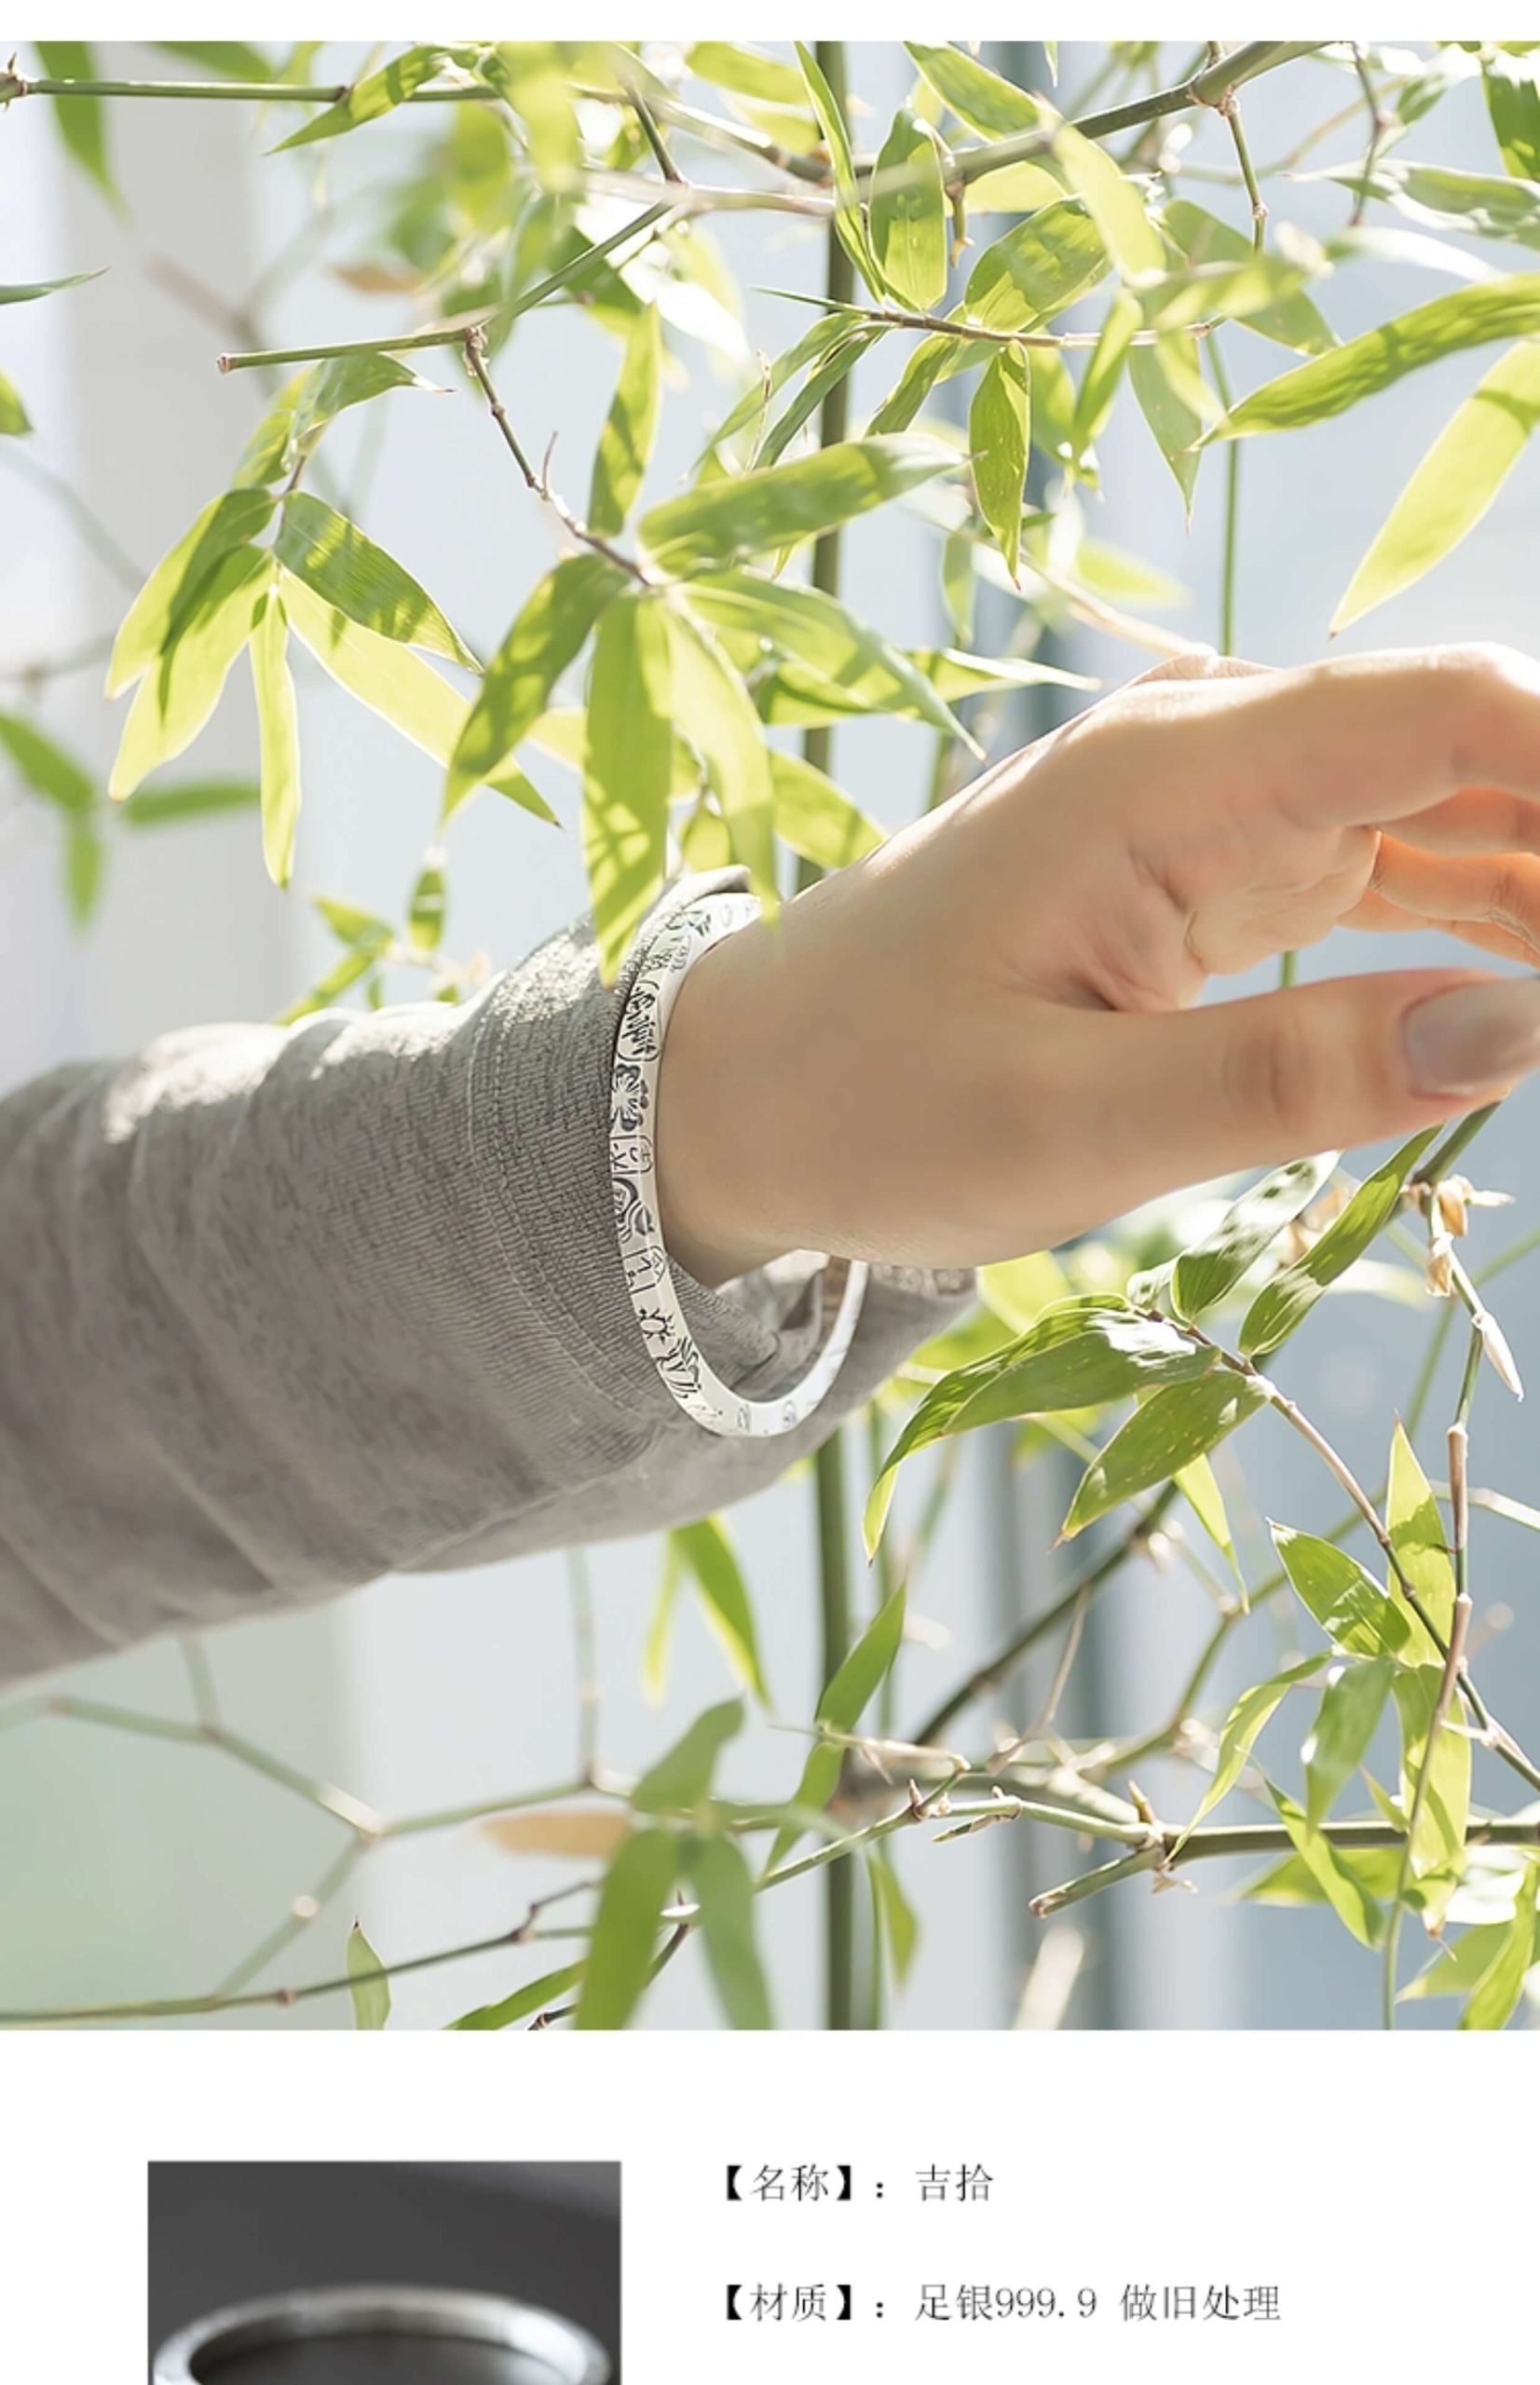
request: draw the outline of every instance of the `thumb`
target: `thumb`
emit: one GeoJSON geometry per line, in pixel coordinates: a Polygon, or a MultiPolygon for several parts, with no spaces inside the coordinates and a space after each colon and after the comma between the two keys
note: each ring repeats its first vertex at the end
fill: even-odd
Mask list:
{"type": "Polygon", "coordinates": [[[1309,1151],[1345,1147],[1439,1124],[1497,1097],[1540,1062],[1540,975],[1506,977],[1450,970],[1386,973],[1332,980],[1255,998],[1173,1014],[1106,1016],[1097,1022],[1111,1069],[1098,1070],[1111,1133],[1145,1187],[1135,1198],[1256,1165],[1273,1165],[1309,1151]]]}

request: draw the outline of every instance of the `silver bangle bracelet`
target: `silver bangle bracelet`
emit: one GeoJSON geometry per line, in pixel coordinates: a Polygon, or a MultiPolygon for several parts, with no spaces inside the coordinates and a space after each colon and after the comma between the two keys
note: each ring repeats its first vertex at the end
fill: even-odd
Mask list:
{"type": "Polygon", "coordinates": [[[484,2346],[506,2351],[508,2385],[606,2385],[611,2366],[602,2348],[587,2333],[550,2312],[495,2295],[443,2289],[379,2285],[304,2290],[225,2309],[180,2332],[162,2346],[154,2360],[154,2385],[216,2385],[227,2364],[269,2348],[383,2337],[484,2346]]]}
{"type": "Polygon", "coordinates": [[[675,1403],[710,1432],[730,1438],[768,1438],[787,1434],[813,1413],[836,1380],[856,1329],[868,1277],[865,1262],[829,1260],[822,1277],[825,1305],[834,1302],[833,1318],[811,1364],[795,1381],[754,1399],[729,1387],[710,1368],[688,1327],[660,1229],[653,1131],[660,1064],[670,1014],[687,972],[706,950],[760,915],[756,899],[748,894],[729,893],[705,896],[681,908],[662,924],[644,952],[627,999],[617,1039],[611,1083],[609,1151],[620,1254],[631,1301],[647,1350],[675,1403]]]}

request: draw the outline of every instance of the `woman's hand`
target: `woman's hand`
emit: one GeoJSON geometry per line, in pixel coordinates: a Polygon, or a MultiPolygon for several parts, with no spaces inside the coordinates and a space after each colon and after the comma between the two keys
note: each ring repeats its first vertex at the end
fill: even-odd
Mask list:
{"type": "Polygon", "coordinates": [[[657,1134],[664,1228],[673,1255],[702,1280],[717,1283],[795,1247],[909,1265],[974,1265],[1045,1247],[1186,1182],[1435,1124],[1495,1097],[1540,1060],[1540,980],[1455,967],[1348,977],[1194,1010],[1208,977],[1242,972],[1343,924],[1389,932],[1438,926],[1484,951],[1533,964],[1540,928],[1540,668],[1503,649],[1465,647],[1359,657],[1282,672],[1200,658],[1151,674],[1000,766],[868,858],[707,953],[685,980],[665,1044],[657,1134]]]}

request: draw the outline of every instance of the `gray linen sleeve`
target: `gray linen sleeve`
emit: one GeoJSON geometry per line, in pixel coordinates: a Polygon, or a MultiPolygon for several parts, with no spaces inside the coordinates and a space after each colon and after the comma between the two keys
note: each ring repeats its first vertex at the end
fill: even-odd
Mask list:
{"type": "MultiPolygon", "coordinates": [[[[0,1681],[179,1628],[276,1609],[399,1571],[443,1569],[677,1523],[765,1486],[969,1298],[970,1277],[875,1270],[858,1334],[825,1407],[799,1431],[771,1442],[717,1439],[676,1409],[646,1353],[619,1268],[606,1165],[608,1069],[625,985],[602,987],[585,929],[565,932],[469,1004],[323,1014],[289,1028],[225,1026],[170,1035],[125,1061],[61,1069],[0,1101],[0,1681]]],[[[822,1279],[785,1288],[767,1275],[716,1294],[680,1278],[687,1316],[710,1365],[751,1395],[795,1367],[818,1341],[822,1279]]],[[[675,898],[735,879],[688,882],[675,898]]]]}

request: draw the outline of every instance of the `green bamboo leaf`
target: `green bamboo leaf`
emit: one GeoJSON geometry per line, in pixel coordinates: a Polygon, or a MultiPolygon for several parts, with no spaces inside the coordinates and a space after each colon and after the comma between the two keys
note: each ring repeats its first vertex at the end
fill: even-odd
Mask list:
{"type": "Polygon", "coordinates": [[[133,802],[123,811],[124,825],[134,829],[157,826],[180,821],[257,808],[261,792],[257,782],[243,779],[185,782],[163,788],[140,790],[133,802]]]}
{"type": "Polygon", "coordinates": [[[688,1877],[700,1908],[700,1927],[709,1968],[729,2025],[735,2029],[763,2030],[774,2027],[769,1993],[756,1941],[754,1880],[743,1855],[731,1838],[715,1835],[693,1837],[686,1842],[685,1857],[688,1877]]]}
{"type": "Polygon", "coordinates": [[[442,941],[446,913],[446,881],[442,850],[434,847],[427,856],[413,887],[409,901],[407,922],[409,941],[415,949],[425,954],[437,950],[442,941]]]}
{"type": "Polygon", "coordinates": [[[707,1618],[724,1646],[732,1668],[763,1707],[770,1703],[762,1668],[753,1605],[730,1542],[718,1519],[708,1518],[669,1533],[668,1546],[675,1569],[688,1575],[699,1595],[707,1618]]]}
{"type": "Polygon", "coordinates": [[[705,484],[648,511],[638,525],[641,541],[663,569],[684,577],[820,535],[957,466],[957,454],[940,442],[916,436],[843,441],[794,462],[705,484]]]}
{"type": "Polygon", "coordinates": [[[1346,1655],[1367,1658],[1393,1657],[1404,1662],[1420,1662],[1424,1648],[1431,1654],[1431,1644],[1397,1593],[1389,1592],[1337,1545],[1285,1526],[1272,1525],[1271,1533],[1277,1554],[1300,1600],[1332,1642],[1346,1655]]]}
{"type": "MultiPolygon", "coordinates": [[[[902,1583],[879,1611],[824,1689],[816,1711],[816,1721],[837,1734],[852,1735],[863,1714],[890,1672],[902,1644],[907,1598],[902,1583]]],[[[825,1739],[810,1750],[792,1806],[806,1814],[820,1812],[827,1806],[838,1784],[843,1760],[840,1747],[825,1739]]],[[[801,1834],[797,1823],[787,1823],[777,1835],[766,1870],[774,1870],[801,1834]]]]}
{"type": "Polygon", "coordinates": [[[1170,1479],[1199,1456],[1205,1455],[1265,1403],[1265,1394],[1252,1380],[1227,1370],[1158,1390],[1141,1404],[1085,1470],[1061,1530],[1061,1541],[1073,1537],[1090,1522],[1140,1491],[1170,1479]]]}
{"type": "Polygon", "coordinates": [[[286,469],[291,469],[294,458],[312,455],[325,429],[346,410],[402,388],[447,396],[447,391],[396,358],[380,351],[366,351],[325,361],[297,381],[292,428],[292,450],[286,469]]]}
{"type": "Polygon", "coordinates": [[[1131,348],[1127,361],[1128,379],[1138,403],[1182,495],[1185,511],[1190,522],[1200,464],[1196,447],[1205,428],[1202,416],[1188,398],[1188,375],[1196,370],[1196,343],[1191,334],[1167,334],[1153,344],[1131,348]]]}
{"type": "Polygon", "coordinates": [[[752,698],[710,630],[696,623],[681,609],[667,613],[672,720],[701,754],[708,781],[729,829],[734,858],[749,871],[750,883],[769,914],[775,911],[779,900],[775,864],[773,793],[768,750],[752,698]]]}
{"type": "Polygon", "coordinates": [[[1203,1377],[1216,1362],[1213,1350],[1194,1343],[1164,1319],[1139,1316],[1123,1302],[1092,1297],[1069,1300],[1044,1312],[1025,1333],[979,1359],[944,1377],[925,1397],[882,1463],[865,1509],[865,1531],[868,1555],[877,1547],[891,1501],[895,1470],[906,1457],[944,1438],[1017,1416],[1099,1406],[1152,1387],[1203,1377]]]}
{"type": "Polygon", "coordinates": [[[754,460],[756,469],[765,470],[778,462],[800,430],[823,404],[830,392],[849,376],[860,360],[883,334],[881,325],[854,322],[844,317],[845,335],[828,352],[817,370],[809,375],[798,391],[766,432],[754,460]]]}
{"type": "Polygon", "coordinates": [[[343,97],[278,144],[276,153],[335,137],[391,112],[437,74],[453,53],[448,48],[416,44],[354,85],[343,97]]]}
{"type": "Polygon", "coordinates": [[[384,2030],[391,2010],[390,1986],[378,1956],[359,1924],[353,1924],[346,1946],[346,1966],[357,2030],[384,2030]]]}
{"type": "MultiPolygon", "coordinates": [[[[1161,225],[1194,267],[1212,265],[1253,265],[1258,253],[1248,238],[1188,199],[1170,201],[1161,212],[1161,225]]],[[[1307,294],[1296,289],[1261,307],[1248,308],[1242,318],[1247,328],[1287,347],[1308,355],[1324,354],[1338,345],[1336,336],[1307,294]]]]}
{"type": "Polygon", "coordinates": [[[874,253],[885,283],[905,307],[923,312],[934,306],[945,292],[947,275],[947,211],[936,142],[929,127],[906,107],[898,109],[878,160],[871,202],[871,232],[874,253]]]}
{"type": "Polygon", "coordinates": [[[1245,397],[1212,432],[1219,439],[1302,427],[1330,417],[1394,384],[1408,373],[1450,355],[1492,341],[1528,337],[1540,331],[1540,274],[1506,276],[1450,292],[1297,368],[1245,397]]]}
{"type": "Polygon", "coordinates": [[[982,361],[992,343],[945,334],[932,334],[912,350],[898,382],[872,416],[867,429],[873,436],[907,431],[934,386],[982,361]]]}
{"type": "Polygon", "coordinates": [[[223,559],[258,536],[272,517],[275,500],[266,489],[247,487],[228,491],[203,509],[185,534],[158,563],[137,595],[118,631],[108,668],[105,693],[113,697],[139,678],[164,652],[174,632],[180,628],[223,559]]]}
{"type": "Polygon", "coordinates": [[[1458,545],[1486,514],[1540,422],[1540,341],[1525,341],[1507,350],[1453,416],[1401,492],[1335,612],[1330,626],[1334,634],[1418,580],[1458,545]]]}
{"type": "Polygon", "coordinates": [[[1512,1917],[1506,1921],[1484,1924],[1465,1929],[1455,1942],[1446,1943],[1429,1967],[1398,1992],[1398,2003],[1448,1996],[1466,1996],[1479,1984],[1508,1941],[1512,1917]]]}
{"type": "Polygon", "coordinates": [[[693,1722],[679,1741],[645,1774],[633,1792],[632,1804],[637,1811],[653,1815],[687,1813],[702,1805],[711,1795],[716,1764],[722,1750],[743,1728],[744,1711],[742,1700],[731,1700],[710,1709],[693,1722]]]}
{"type": "Polygon", "coordinates": [[[129,796],[150,771],[176,756],[195,740],[213,712],[232,665],[252,634],[274,575],[271,556],[241,546],[225,554],[195,593],[157,665],[142,677],[127,718],[109,783],[109,792],[116,800],[129,796]]]}
{"type": "Polygon", "coordinates": [[[840,107],[811,48],[798,41],[795,46],[808,98],[826,148],[832,169],[836,198],[835,228],[838,238],[870,289],[881,295],[884,285],[873,252],[856,178],[849,133],[840,107]]]}
{"type": "Polygon", "coordinates": [[[583,792],[583,845],[602,974],[612,981],[630,942],[662,885],[666,864],[667,807],[672,780],[674,735],[670,624],[663,604],[623,594],[606,606],[600,619],[590,679],[583,792]]]}
{"type": "Polygon", "coordinates": [[[491,662],[454,749],[445,800],[445,811],[452,811],[470,787],[509,762],[521,741],[549,702],[554,685],[580,650],[603,608],[624,584],[624,574],[602,556],[592,552],[564,559],[538,584],[516,618],[491,662]]]}
{"type": "Polygon", "coordinates": [[[1503,175],[1479,173],[1386,157],[1366,177],[1360,168],[1334,170],[1325,178],[1387,204],[1420,226],[1492,239],[1510,240],[1528,247],[1540,247],[1540,184],[1503,175]]]}
{"type": "Polygon", "coordinates": [[[1341,1155],[1333,1152],[1297,1161],[1267,1175],[1233,1204],[1210,1233],[1178,1256],[1172,1274],[1172,1296],[1178,1315],[1194,1320],[1221,1302],[1279,1233],[1308,1207],[1332,1175],[1341,1155]]]}
{"type": "Polygon", "coordinates": [[[1528,1975],[1536,1959],[1536,1887],[1540,1876],[1533,1862],[1526,1865],[1512,1921],[1507,1926],[1501,1947],[1473,1992],[1458,2026],[1465,2030],[1492,2030],[1504,2028],[1517,2008],[1528,1975]]]}
{"type": "Polygon", "coordinates": [[[661,317],[650,306],[639,312],[625,348],[618,385],[595,453],[587,518],[592,530],[612,538],[622,530],[646,470],[652,448],[658,418],[662,357],[661,317]]]}
{"type": "Polygon", "coordinates": [[[297,717],[293,684],[286,659],[288,623],[277,589],[269,591],[251,641],[251,657],[261,743],[261,806],[264,859],[270,878],[279,886],[287,886],[292,874],[294,840],[301,798],[297,717]]]}
{"type": "MultiPolygon", "coordinates": [[[[304,582],[284,574],[280,583],[291,627],[336,682],[434,759],[447,767],[465,729],[470,707],[432,667],[411,650],[362,628],[317,596],[304,582]]],[[[490,786],[546,822],[555,819],[548,804],[517,767],[504,761],[485,780],[490,786]]],[[[462,793],[478,782],[468,778],[462,793]]]]}
{"type": "Polygon", "coordinates": [[[1067,452],[1064,459],[1079,463],[1105,426],[1124,376],[1134,335],[1141,327],[1144,314],[1139,301],[1131,292],[1119,291],[1109,308],[1075,399],[1072,415],[1058,444],[1067,452]]]}
{"type": "Polygon", "coordinates": [[[0,306],[28,302],[96,279],[105,268],[102,268],[47,280],[23,284],[7,285],[0,284],[0,306]]]}
{"type": "Polygon", "coordinates": [[[837,871],[874,850],[884,840],[882,832],[831,779],[800,757],[777,751],[770,755],[776,835],[792,852],[817,864],[825,872],[837,871]]]}
{"type": "Polygon", "coordinates": [[[155,48],[203,67],[220,76],[236,81],[269,81],[277,79],[278,70],[269,56],[249,44],[238,41],[217,42],[158,41],[155,48]]]}
{"type": "Polygon", "coordinates": [[[30,719],[8,712],[0,712],[0,744],[27,785],[68,814],[83,815],[90,811],[96,801],[96,785],[80,765],[30,719]]]}
{"type": "Polygon", "coordinates": [[[1315,1721],[1302,1751],[1307,1783],[1306,1817],[1309,1829],[1318,1830],[1341,1790],[1366,1757],[1390,1693],[1396,1664],[1386,1657],[1346,1667],[1323,1691],[1315,1721]]]}
{"type": "Polygon", "coordinates": [[[102,887],[106,857],[105,845],[91,817],[71,812],[64,820],[64,890],[72,922],[77,930],[89,924],[98,906],[102,887]]]}
{"type": "Polygon", "coordinates": [[[1429,1777],[1411,1851],[1411,1871],[1436,1896],[1435,1918],[1451,1892],[1464,1860],[1470,1801],[1472,1753],[1470,1738],[1459,1725],[1459,1714],[1453,1709],[1438,1733],[1430,1760],[1427,1744],[1444,1671],[1441,1663],[1397,1670],[1394,1688],[1402,1731],[1400,1802],[1402,1815],[1411,1815],[1424,1764],[1429,1777]],[[1448,1874],[1440,1889],[1428,1876],[1448,1874]]]}
{"type": "Polygon", "coordinates": [[[566,1997],[583,1978],[585,1966],[579,1963],[544,1974],[496,2003],[476,2008],[448,2025],[455,2031],[485,2031],[504,2029],[529,2019],[566,1997]]]}
{"type": "Polygon", "coordinates": [[[1393,1429],[1386,1493],[1386,1530],[1402,1572],[1409,1579],[1436,1631],[1446,1642],[1452,1625],[1456,1589],[1453,1568],[1438,1504],[1398,1419],[1393,1429]]]}
{"type": "Polygon", "coordinates": [[[26,435],[33,428],[20,396],[15,386],[4,374],[0,374],[0,435],[26,435]]]}
{"type": "Polygon", "coordinates": [[[1297,1329],[1326,1288],[1360,1258],[1397,1213],[1405,1181],[1438,1130],[1434,1128],[1413,1137],[1360,1185],[1341,1213],[1304,1257],[1283,1271],[1260,1291],[1243,1323],[1239,1346],[1251,1358],[1268,1356],[1297,1329]]]}
{"type": "Polygon", "coordinates": [[[1001,348],[979,379],[969,412],[970,458],[978,506],[1014,580],[1017,572],[1030,416],[1030,375],[1026,352],[1014,348],[1001,348]]]}
{"type": "Polygon", "coordinates": [[[1080,199],[1061,200],[1017,225],[980,254],[965,290],[961,315],[967,320],[994,331],[1025,332],[1067,308],[1103,279],[1111,263],[1099,230],[1080,199]]]}
{"type": "Polygon", "coordinates": [[[837,313],[819,317],[805,334],[764,369],[715,431],[705,453],[706,457],[733,438],[766,419],[771,401],[791,379],[851,337],[850,318],[837,313]]]}
{"type": "Polygon", "coordinates": [[[622,1844],[607,1870],[590,1947],[574,2025],[579,2030],[620,2029],[627,2025],[648,1983],[661,1913],[672,1895],[679,1864],[680,1844],[671,1831],[657,1829],[635,1833],[622,1844]]]}
{"type": "MultiPolygon", "coordinates": [[[[105,109],[100,97],[62,96],[54,98],[56,121],[66,148],[91,179],[114,211],[121,215],[127,211],[112,173],[108,157],[105,109]]],[[[98,69],[90,44],[72,41],[36,42],[44,75],[50,79],[88,82],[98,79],[98,69]]]]}
{"type": "Polygon", "coordinates": [[[548,42],[505,42],[477,58],[480,78],[498,92],[522,120],[536,177],[547,191],[565,192],[577,188],[582,170],[582,144],[571,82],[557,45],[548,42]]]}
{"type": "Polygon", "coordinates": [[[970,129],[988,140],[1034,129],[1044,121],[1043,111],[1028,93],[1005,79],[963,50],[947,44],[937,45],[908,41],[904,45],[927,84],[970,129]]]}
{"type": "Polygon", "coordinates": [[[1270,1782],[1268,1790],[1302,1862],[1351,1934],[1366,1946],[1375,1947],[1383,1933],[1384,1916],[1382,1909],[1366,1888],[1360,1876],[1341,1859],[1329,1840],[1310,1826],[1304,1813],[1285,1792],[1270,1782]]]}
{"type": "Polygon", "coordinates": [[[692,75],[739,95],[795,110],[806,104],[806,90],[800,75],[788,64],[745,46],[707,41],[692,43],[686,51],[686,64],[692,75]]]}
{"type": "Polygon", "coordinates": [[[1177,1843],[1179,1848],[1203,1819],[1223,1800],[1240,1778],[1261,1733],[1291,1688],[1319,1673],[1324,1658],[1317,1656],[1300,1661],[1275,1675],[1245,1690],[1233,1704],[1220,1734],[1215,1773],[1197,1809],[1177,1843]]]}
{"type": "Polygon", "coordinates": [[[316,497],[301,489],[285,498],[276,549],[280,563],[321,599],[373,634],[441,655],[467,668],[479,671],[479,662],[434,602],[408,572],[356,525],[316,497]]]}
{"type": "Polygon", "coordinates": [[[952,736],[961,735],[961,725],[923,672],[837,599],[813,587],[739,569],[695,579],[684,584],[679,600],[690,614],[722,631],[743,634],[799,661],[850,695],[856,708],[880,711],[903,708],[952,736]]]}
{"type": "Polygon", "coordinates": [[[1126,178],[1107,152],[1066,122],[1055,128],[1053,151],[1070,186],[1083,199],[1109,252],[1125,279],[1138,281],[1160,275],[1165,265],[1165,244],[1147,212],[1142,194],[1135,184],[1126,178]]]}
{"type": "Polygon", "coordinates": [[[877,1845],[866,1857],[866,1870],[872,1896],[874,1928],[879,1961],[885,1957],[895,1985],[901,1989],[906,1983],[919,1944],[920,1922],[906,1896],[886,1848],[877,1845]]]}
{"type": "Polygon", "coordinates": [[[1496,53],[1482,61],[1482,75],[1490,118],[1508,175],[1540,183],[1540,86],[1534,58],[1496,53]]]}

